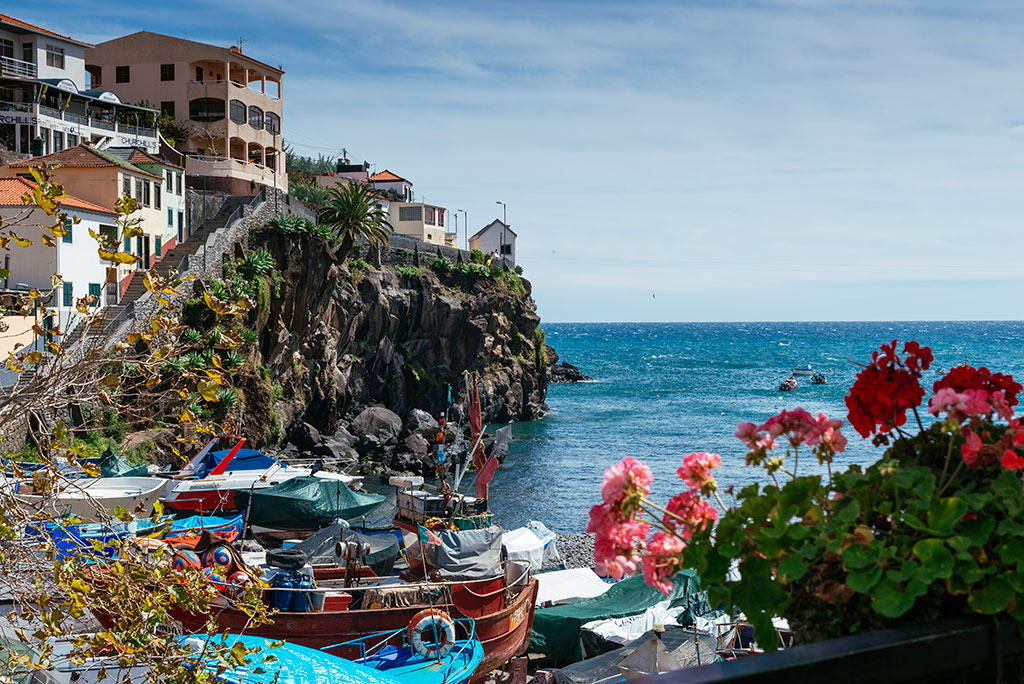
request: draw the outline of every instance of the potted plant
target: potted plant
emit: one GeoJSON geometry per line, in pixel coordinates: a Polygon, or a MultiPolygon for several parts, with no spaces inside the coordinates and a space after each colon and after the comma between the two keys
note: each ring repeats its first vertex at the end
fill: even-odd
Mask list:
{"type": "Polygon", "coordinates": [[[712,472],[722,464],[718,454],[696,453],[686,456],[678,472],[687,488],[660,507],[649,500],[651,471],[631,457],[606,470],[601,503],[591,509],[589,531],[596,532],[595,555],[599,568],[616,578],[641,568],[648,583],[667,591],[677,570],[695,568],[711,603],[745,615],[765,649],[776,648],[772,616],[787,617],[798,644],[903,624],[922,623],[969,613],[1007,616],[1024,626],[1024,490],[1020,471],[1024,466],[1024,427],[1013,412],[1022,386],[1010,376],[964,365],[955,367],[934,383],[926,408],[933,420],[926,427],[918,410],[927,394],[920,380],[934,358],[930,349],[910,340],[899,355],[896,340],[883,346],[860,371],[845,400],[850,426],[880,449],[880,459],[866,468],[854,465],[841,472],[832,472],[833,457],[847,447],[842,421],[799,408],[784,411],[761,424],[741,423],[735,435],[746,446],[746,465],[765,469],[766,483],[726,490],[733,503],[726,506],[712,472]],[[819,463],[818,474],[807,474],[808,457],[819,463]]]}

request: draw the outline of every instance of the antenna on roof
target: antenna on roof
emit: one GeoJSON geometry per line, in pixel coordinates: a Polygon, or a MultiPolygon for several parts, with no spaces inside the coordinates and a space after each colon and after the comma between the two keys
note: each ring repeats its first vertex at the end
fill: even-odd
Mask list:
{"type": "Polygon", "coordinates": [[[248,42],[248,41],[240,36],[240,37],[236,43],[236,47],[237,47],[239,52],[241,52],[243,42],[248,42]]]}

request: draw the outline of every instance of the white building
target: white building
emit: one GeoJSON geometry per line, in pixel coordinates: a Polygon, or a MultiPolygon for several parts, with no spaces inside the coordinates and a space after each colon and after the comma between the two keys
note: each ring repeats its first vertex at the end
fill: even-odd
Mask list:
{"type": "Polygon", "coordinates": [[[500,220],[496,219],[469,238],[469,246],[471,250],[477,249],[487,254],[496,254],[508,259],[514,266],[516,257],[515,246],[517,235],[511,228],[500,220]]]}
{"type": "Polygon", "coordinates": [[[0,215],[6,226],[33,243],[27,247],[12,246],[3,256],[3,267],[11,272],[0,282],[5,290],[38,289],[45,292],[52,288],[52,275],[61,275],[65,283],[45,305],[58,311],[58,317],[44,320],[44,326],[51,329],[59,324],[61,332],[69,332],[83,316],[76,310],[76,300],[94,294],[98,299],[91,305],[98,308],[117,302],[116,269],[110,269],[99,258],[97,241],[89,235],[90,229],[98,234],[116,234],[116,213],[76,197],[64,197],[57,200],[60,209],[80,222],[67,222],[68,233],[52,247],[43,243],[42,236],[50,234],[39,226],[53,225],[54,219],[39,209],[28,209],[21,200],[25,193],[34,191],[35,183],[20,177],[0,179],[0,215]]]}
{"type": "Polygon", "coordinates": [[[369,181],[374,188],[383,192],[390,199],[405,202],[414,202],[414,196],[412,188],[413,184],[409,181],[388,170],[373,174],[369,177],[369,181]]]}
{"type": "Polygon", "coordinates": [[[442,207],[421,203],[392,201],[388,203],[389,221],[395,233],[410,236],[429,244],[446,245],[446,222],[447,210],[442,207]]]}
{"type": "Polygon", "coordinates": [[[155,153],[159,147],[155,121],[157,111],[123,103],[114,93],[88,89],[84,55],[88,44],[0,13],[0,147],[28,154],[49,154],[87,141],[102,145],[139,146],[155,153]]]}

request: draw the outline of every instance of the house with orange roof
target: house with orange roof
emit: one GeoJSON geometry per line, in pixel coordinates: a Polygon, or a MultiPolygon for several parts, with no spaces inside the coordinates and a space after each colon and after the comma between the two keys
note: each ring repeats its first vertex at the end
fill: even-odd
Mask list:
{"type": "Polygon", "coordinates": [[[155,152],[159,148],[155,120],[157,114],[155,110],[124,102],[113,92],[101,90],[87,78],[85,55],[90,44],[0,13],[0,118],[0,147],[26,154],[48,154],[87,141],[101,146],[110,144],[139,146],[155,152]]]}
{"type": "Polygon", "coordinates": [[[255,194],[254,184],[287,191],[288,181],[282,152],[283,70],[243,53],[241,45],[219,46],[147,31],[140,31],[92,46],[86,52],[86,68],[94,85],[115,92],[122,101],[149,101],[183,123],[188,135],[176,147],[186,155],[185,165],[188,175],[207,177],[207,188],[235,195],[255,194]]]}
{"type": "Polygon", "coordinates": [[[108,147],[104,151],[128,162],[136,167],[164,178],[163,188],[158,184],[154,184],[154,208],[162,211],[165,217],[162,236],[156,234],[153,250],[154,259],[158,261],[179,243],[187,238],[185,222],[186,210],[186,196],[184,180],[185,168],[161,156],[136,147],[108,147]]]}
{"type": "Polygon", "coordinates": [[[377,189],[381,191],[391,200],[403,202],[414,202],[413,183],[386,169],[384,171],[378,172],[369,176],[369,182],[377,189]]]}
{"type": "MultiPolygon", "coordinates": [[[[76,196],[58,198],[57,205],[69,216],[63,227],[68,231],[63,237],[56,238],[45,227],[54,225],[54,218],[36,207],[27,207],[21,199],[37,187],[34,182],[21,177],[0,178],[0,216],[6,228],[31,243],[27,247],[13,246],[3,256],[1,262],[7,276],[0,281],[4,290],[51,290],[53,275],[60,275],[64,282],[43,305],[57,313],[42,320],[43,327],[68,332],[83,318],[76,308],[78,301],[92,294],[96,299],[89,306],[98,308],[117,303],[119,295],[115,270],[99,259],[97,242],[90,234],[90,230],[100,235],[117,235],[117,214],[112,210],[76,196]],[[43,241],[46,235],[55,243],[52,247],[43,241]]],[[[0,337],[0,357],[26,342],[23,334],[0,337]]],[[[31,335],[28,344],[35,340],[31,335]]],[[[22,326],[15,327],[23,333],[22,326]]]]}
{"type": "Polygon", "coordinates": [[[150,269],[162,256],[162,243],[166,228],[164,204],[167,193],[164,187],[165,176],[141,168],[110,152],[87,145],[80,145],[51,154],[0,166],[0,178],[20,177],[31,179],[29,166],[37,166],[42,162],[55,166],[50,177],[62,185],[67,193],[110,211],[114,211],[118,198],[129,195],[137,200],[138,208],[131,218],[140,218],[143,234],[132,239],[124,245],[124,250],[138,257],[138,263],[118,267],[117,279],[123,294],[137,268],[150,269]],[[159,238],[161,253],[157,251],[159,238]]]}

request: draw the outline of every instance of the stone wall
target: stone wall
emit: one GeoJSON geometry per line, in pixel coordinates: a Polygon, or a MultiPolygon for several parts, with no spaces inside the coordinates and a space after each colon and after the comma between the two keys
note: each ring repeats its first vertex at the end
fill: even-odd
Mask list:
{"type": "Polygon", "coordinates": [[[207,223],[211,222],[225,202],[228,195],[222,192],[209,192],[204,196],[202,192],[189,189],[186,195],[187,226],[189,227],[189,236],[202,231],[203,223],[203,209],[205,203],[207,223]]]}

